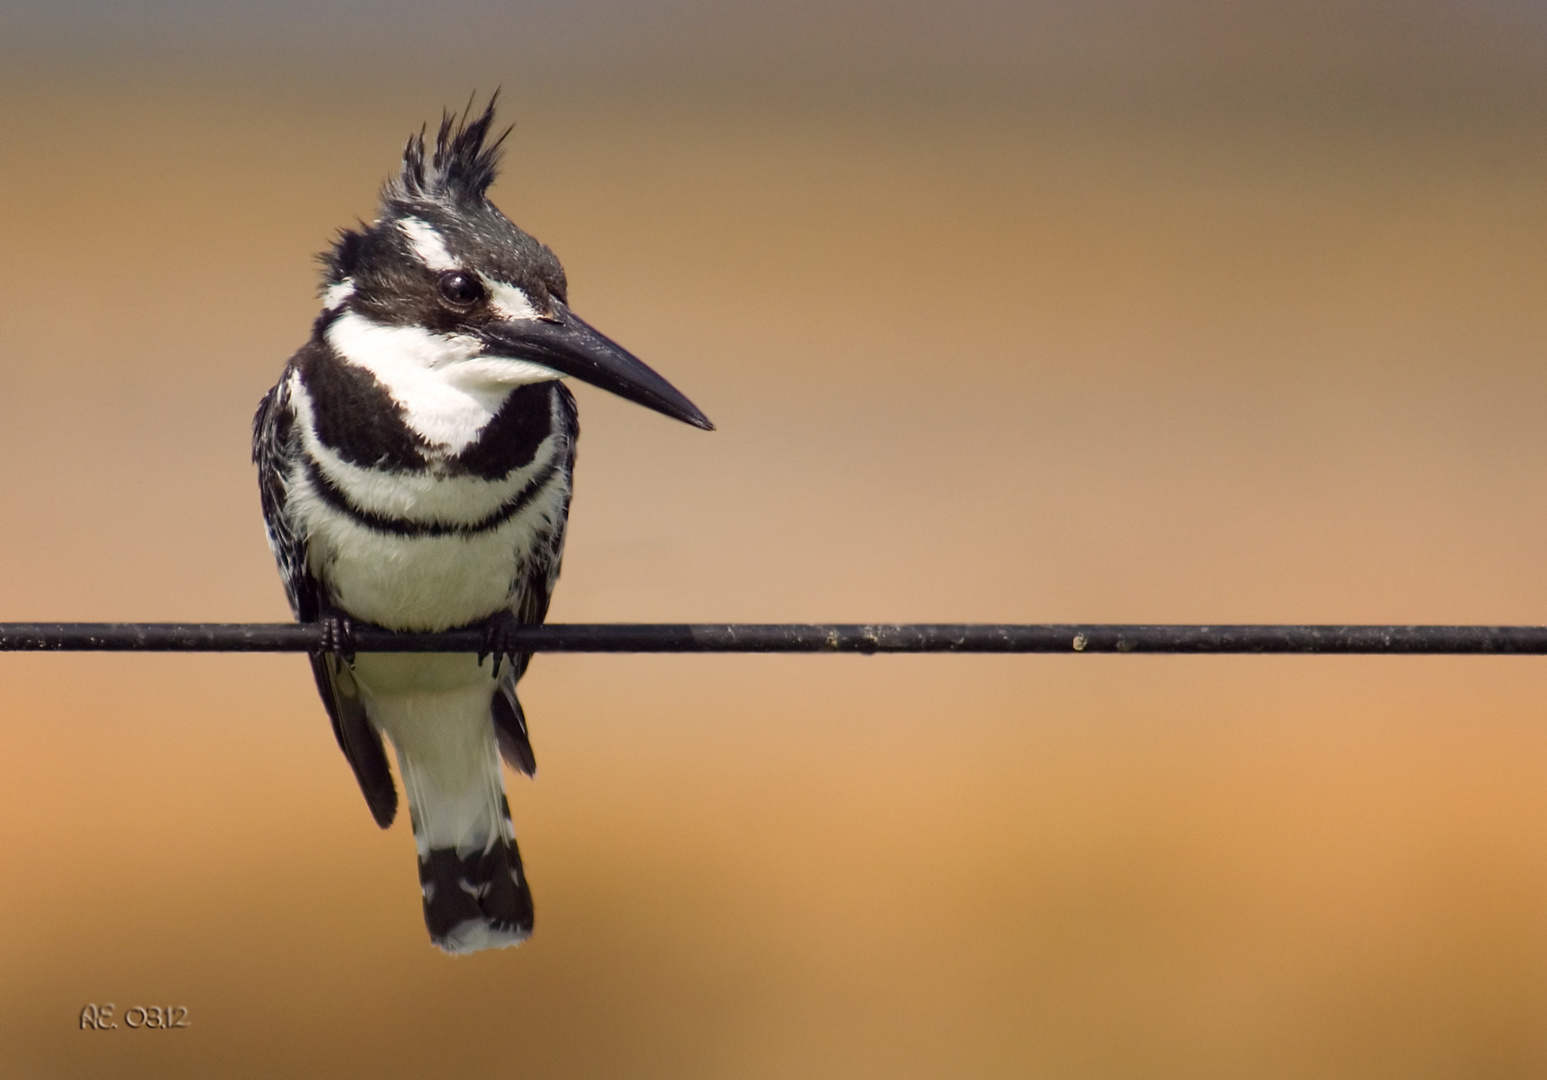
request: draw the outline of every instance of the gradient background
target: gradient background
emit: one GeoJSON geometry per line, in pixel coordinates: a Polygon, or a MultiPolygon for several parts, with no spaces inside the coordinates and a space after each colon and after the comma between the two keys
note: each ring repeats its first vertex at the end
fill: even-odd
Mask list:
{"type": "MultiPolygon", "coordinates": [[[[0,22],[0,619],[277,620],[288,616],[262,535],[248,450],[248,417],[315,314],[313,253],[373,202],[407,131],[497,84],[516,129],[496,201],[565,259],[576,309],[682,386],[721,427],[710,436],[579,387],[584,436],[558,620],[1542,621],[1547,618],[1547,307],[1547,8],[1526,1],[778,3],[359,3],[6,0],[0,22]]],[[[1547,1073],[1547,668],[1534,659],[1042,657],[540,657],[523,685],[541,779],[511,781],[511,801],[540,916],[521,950],[448,960],[425,941],[409,832],[373,827],[298,657],[0,656],[0,1077],[1528,1077],[1547,1073]],[[81,1033],[83,1003],[187,1005],[188,1031],[81,1033]]]]}

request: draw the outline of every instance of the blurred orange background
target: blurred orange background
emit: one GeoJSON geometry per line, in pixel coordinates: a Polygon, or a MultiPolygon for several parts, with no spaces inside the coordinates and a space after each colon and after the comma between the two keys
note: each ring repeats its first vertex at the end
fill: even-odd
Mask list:
{"type": "MultiPolygon", "coordinates": [[[[288,615],[263,537],[248,449],[249,416],[316,314],[314,252],[373,203],[408,131],[500,83],[514,132],[495,201],[565,260],[576,310],[671,378],[720,425],[708,436],[580,386],[583,438],[557,621],[1243,621],[1541,623],[1547,616],[1547,307],[1547,18],[1529,4],[1479,3],[706,4],[445,5],[435,13],[348,1],[267,6],[19,0],[0,19],[0,620],[280,620],[288,615]]],[[[260,1076],[803,1077],[1528,1077],[1547,1072],[1547,671],[1539,659],[1040,657],[539,657],[523,685],[540,779],[507,778],[539,918],[522,949],[452,960],[425,940],[409,831],[373,827],[298,656],[0,655],[0,1077],[260,1076]],[[186,1005],[185,1032],[80,1032],[83,1004],[186,1005]]]]}

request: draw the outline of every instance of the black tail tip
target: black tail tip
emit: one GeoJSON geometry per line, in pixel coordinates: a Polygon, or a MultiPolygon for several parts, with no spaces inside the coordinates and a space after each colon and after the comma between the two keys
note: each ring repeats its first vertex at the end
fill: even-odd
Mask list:
{"type": "Polygon", "coordinates": [[[447,953],[462,954],[517,945],[531,936],[534,918],[532,899],[515,842],[498,841],[487,850],[460,857],[454,849],[432,849],[420,863],[420,877],[424,900],[424,916],[432,942],[447,953]]]}

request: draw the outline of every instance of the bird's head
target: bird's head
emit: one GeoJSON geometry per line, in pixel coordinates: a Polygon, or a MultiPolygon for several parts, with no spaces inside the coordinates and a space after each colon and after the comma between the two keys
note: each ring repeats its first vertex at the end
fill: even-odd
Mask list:
{"type": "Polygon", "coordinates": [[[374,223],[341,232],[333,249],[323,255],[325,308],[318,327],[348,355],[381,356],[383,363],[408,366],[473,391],[494,391],[565,376],[574,377],[702,429],[714,427],[705,415],[659,374],[569,311],[565,273],[555,254],[505,217],[485,194],[496,176],[506,131],[490,139],[495,103],[493,96],[480,116],[444,114],[428,157],[423,130],[406,141],[401,171],[384,184],[380,216],[374,223]]]}

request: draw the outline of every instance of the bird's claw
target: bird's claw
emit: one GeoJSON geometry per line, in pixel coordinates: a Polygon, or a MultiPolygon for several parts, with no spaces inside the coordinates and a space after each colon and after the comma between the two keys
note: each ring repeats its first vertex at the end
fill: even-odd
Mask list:
{"type": "Polygon", "coordinates": [[[514,633],[524,626],[511,611],[502,611],[486,621],[483,628],[483,646],[477,657],[480,668],[486,657],[493,656],[492,678],[498,678],[502,662],[507,659],[513,663],[521,650],[515,640],[514,633]]]}
{"type": "Polygon", "coordinates": [[[330,655],[333,661],[335,674],[340,673],[345,665],[353,666],[356,650],[353,621],[341,611],[331,608],[318,619],[322,630],[321,651],[330,655]]]}

